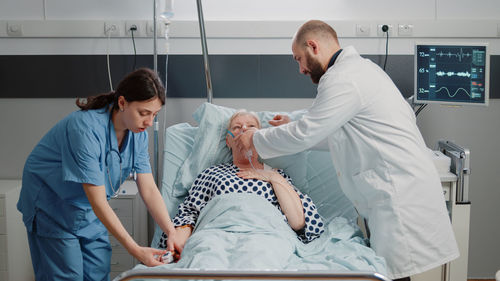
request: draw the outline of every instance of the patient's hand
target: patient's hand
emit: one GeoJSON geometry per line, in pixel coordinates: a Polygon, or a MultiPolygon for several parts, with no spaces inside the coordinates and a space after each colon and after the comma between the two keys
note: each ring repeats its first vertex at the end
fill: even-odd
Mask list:
{"type": "Polygon", "coordinates": [[[238,176],[245,179],[257,179],[269,182],[271,184],[280,206],[283,213],[286,217],[291,228],[297,231],[301,229],[305,226],[305,218],[301,200],[298,194],[290,183],[279,173],[275,170],[264,170],[260,169],[244,168],[237,173],[238,176]]]}
{"type": "Polygon", "coordinates": [[[268,122],[270,125],[274,126],[278,126],[289,123],[291,121],[289,116],[288,115],[284,115],[278,114],[279,115],[275,115],[273,119],[268,122]]]}
{"type": "Polygon", "coordinates": [[[280,177],[281,175],[274,170],[252,169],[254,168],[244,168],[237,172],[238,176],[244,179],[256,179],[265,181],[270,182],[276,177],[280,177]]]}

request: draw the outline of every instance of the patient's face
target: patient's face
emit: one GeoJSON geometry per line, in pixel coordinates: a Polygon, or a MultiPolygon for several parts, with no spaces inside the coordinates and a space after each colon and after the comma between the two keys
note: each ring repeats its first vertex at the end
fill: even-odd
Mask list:
{"type": "MultiPolygon", "coordinates": [[[[248,114],[249,115],[243,114],[245,115],[240,115],[236,117],[232,120],[230,124],[229,129],[231,132],[235,137],[251,128],[255,128],[260,129],[259,123],[257,119],[252,115],[248,114]]],[[[227,146],[232,149],[234,145],[234,138],[228,134],[227,133],[226,142],[227,146]]]]}
{"type": "Polygon", "coordinates": [[[259,124],[255,117],[251,115],[240,115],[233,119],[230,125],[230,131],[236,136],[240,134],[251,128],[255,128],[260,129],[258,124],[259,124]]]}

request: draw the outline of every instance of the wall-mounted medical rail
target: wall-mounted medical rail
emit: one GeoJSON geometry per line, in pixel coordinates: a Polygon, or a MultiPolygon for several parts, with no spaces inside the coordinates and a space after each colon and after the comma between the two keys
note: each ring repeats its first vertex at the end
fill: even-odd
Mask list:
{"type": "Polygon", "coordinates": [[[438,143],[438,149],[444,154],[451,158],[451,164],[450,168],[452,173],[456,174],[458,178],[456,197],[456,204],[470,204],[469,197],[469,187],[470,165],[470,153],[469,149],[464,148],[450,141],[440,140],[438,143]]]}
{"type": "Polygon", "coordinates": [[[124,281],[140,279],[192,279],[233,280],[372,280],[391,281],[388,278],[378,273],[368,272],[347,272],[343,273],[328,271],[276,271],[272,270],[266,271],[243,271],[221,270],[171,270],[149,268],[151,269],[134,269],[125,272],[116,277],[113,281],[124,281]]]}

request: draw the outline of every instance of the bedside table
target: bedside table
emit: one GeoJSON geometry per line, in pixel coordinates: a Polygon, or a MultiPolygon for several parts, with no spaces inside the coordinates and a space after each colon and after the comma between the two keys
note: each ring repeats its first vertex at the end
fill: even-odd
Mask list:
{"type": "Polygon", "coordinates": [[[34,274],[32,266],[26,229],[22,220],[22,214],[17,210],[16,205],[19,198],[21,187],[21,180],[0,180],[0,280],[8,281],[27,280],[34,280],[34,274]]]}

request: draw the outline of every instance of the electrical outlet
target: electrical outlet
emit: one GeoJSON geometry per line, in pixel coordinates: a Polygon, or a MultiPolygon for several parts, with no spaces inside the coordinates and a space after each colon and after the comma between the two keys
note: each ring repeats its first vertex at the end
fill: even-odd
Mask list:
{"type": "Polygon", "coordinates": [[[411,24],[399,24],[398,27],[398,36],[412,36],[413,34],[413,25],[411,24]]]}
{"type": "Polygon", "coordinates": [[[8,36],[23,36],[23,28],[22,23],[18,22],[8,22],[7,25],[7,32],[8,36]]]}
{"type": "Polygon", "coordinates": [[[379,24],[377,27],[377,35],[381,37],[386,37],[386,32],[383,31],[382,28],[385,25],[387,25],[389,29],[388,28],[387,32],[391,37],[393,34],[393,26],[389,24],[379,24]]]}
{"type": "Polygon", "coordinates": [[[356,36],[361,37],[369,37],[371,33],[371,30],[370,25],[366,24],[357,24],[356,27],[356,36]]]}
{"type": "Polygon", "coordinates": [[[120,22],[118,22],[114,21],[116,22],[105,22],[104,25],[104,34],[105,36],[116,37],[120,36],[120,22]]]}
{"type": "Polygon", "coordinates": [[[127,21],[125,24],[125,33],[127,36],[131,36],[131,28],[135,27],[135,30],[133,31],[134,37],[144,36],[143,35],[143,27],[142,22],[138,21],[127,21]]]}

